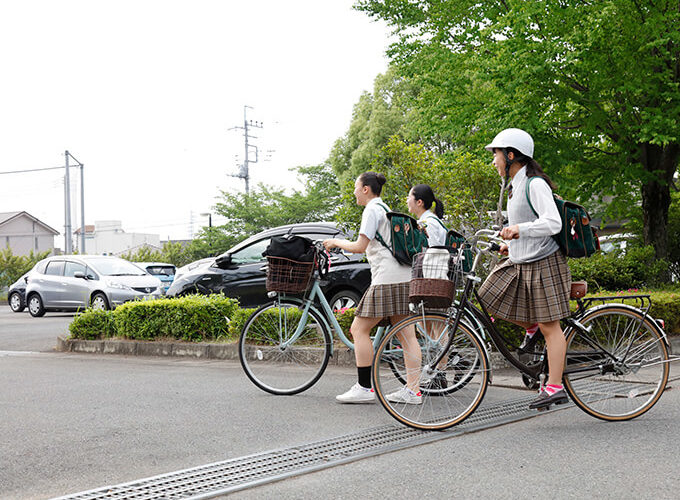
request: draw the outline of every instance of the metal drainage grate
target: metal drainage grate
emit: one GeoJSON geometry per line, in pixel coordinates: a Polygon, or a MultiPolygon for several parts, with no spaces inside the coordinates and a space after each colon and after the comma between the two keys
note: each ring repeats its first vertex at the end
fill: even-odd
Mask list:
{"type": "MultiPolygon", "coordinates": [[[[387,425],[340,437],[299,446],[256,454],[112,486],[105,487],[61,497],[55,500],[78,499],[86,500],[103,499],[202,499],[216,496],[376,455],[439,440],[536,416],[539,412],[528,409],[528,403],[536,397],[532,395],[492,405],[483,405],[470,417],[461,424],[446,431],[425,432],[398,425],[387,425]]],[[[573,405],[569,404],[556,408],[562,409],[573,405]]],[[[556,411],[550,410],[541,413],[556,411]]]]}

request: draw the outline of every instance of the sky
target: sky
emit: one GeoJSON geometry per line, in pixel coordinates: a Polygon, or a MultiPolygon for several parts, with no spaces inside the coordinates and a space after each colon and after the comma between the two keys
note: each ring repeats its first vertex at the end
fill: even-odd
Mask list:
{"type": "MultiPolygon", "coordinates": [[[[85,224],[106,220],[121,220],[125,231],[158,234],[161,240],[188,238],[208,221],[199,214],[211,212],[221,191],[244,191],[244,181],[229,175],[238,173],[244,156],[243,129],[245,105],[248,119],[263,125],[250,131],[259,150],[258,163],[250,163],[251,187],[260,182],[290,188],[298,185],[291,167],[321,163],[327,158],[334,142],[348,130],[354,105],[364,91],[371,91],[375,77],[387,69],[388,27],[351,8],[354,0],[119,0],[115,1],[83,0],[0,0],[0,145],[0,212],[26,211],[60,232],[55,245],[64,249],[64,169],[6,175],[1,173],[63,166],[66,149],[84,166],[85,224]]],[[[73,230],[80,227],[80,172],[71,168],[73,230]]]]}

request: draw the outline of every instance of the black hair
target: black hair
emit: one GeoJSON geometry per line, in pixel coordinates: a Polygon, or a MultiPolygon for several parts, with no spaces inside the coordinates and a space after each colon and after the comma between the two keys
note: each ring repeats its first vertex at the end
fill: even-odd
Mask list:
{"type": "Polygon", "coordinates": [[[523,154],[514,148],[508,147],[505,152],[514,152],[514,158],[513,162],[517,161],[526,166],[526,178],[535,177],[540,177],[545,180],[552,190],[556,190],[557,186],[543,170],[539,163],[534,159],[523,154]]]}
{"type": "Polygon", "coordinates": [[[368,186],[371,190],[376,196],[380,196],[382,188],[386,181],[386,178],[383,174],[370,171],[371,172],[364,172],[359,176],[359,180],[363,186],[368,186]]]}
{"type": "Polygon", "coordinates": [[[440,218],[442,218],[444,214],[444,206],[440,199],[436,198],[431,187],[426,184],[417,184],[411,189],[415,200],[422,200],[425,208],[429,210],[432,206],[433,202],[435,203],[435,215],[440,218]]]}

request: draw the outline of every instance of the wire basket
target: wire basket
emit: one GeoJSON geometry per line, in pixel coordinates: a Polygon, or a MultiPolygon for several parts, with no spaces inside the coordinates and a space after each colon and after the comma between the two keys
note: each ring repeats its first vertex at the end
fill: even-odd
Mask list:
{"type": "Polygon", "coordinates": [[[281,257],[267,256],[268,265],[266,276],[266,287],[267,291],[298,293],[304,292],[309,288],[313,271],[315,266],[316,260],[307,262],[300,262],[281,257]]]}
{"type": "Polygon", "coordinates": [[[426,308],[446,308],[451,305],[456,291],[457,280],[462,273],[461,264],[463,259],[459,259],[457,251],[448,247],[435,247],[429,248],[415,256],[412,265],[412,275],[409,288],[409,301],[413,303],[423,303],[426,308]]]}

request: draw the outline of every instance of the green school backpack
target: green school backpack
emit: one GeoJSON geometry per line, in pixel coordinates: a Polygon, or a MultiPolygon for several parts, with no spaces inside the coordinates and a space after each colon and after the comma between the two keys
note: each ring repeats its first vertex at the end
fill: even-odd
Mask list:
{"type": "Polygon", "coordinates": [[[411,265],[414,256],[419,253],[428,246],[427,234],[420,228],[417,221],[412,217],[408,215],[390,211],[385,205],[378,204],[385,210],[390,226],[391,245],[387,245],[385,241],[380,234],[376,231],[376,237],[380,243],[389,250],[399,263],[407,265],[411,265]]]}
{"type": "Polygon", "coordinates": [[[472,267],[474,257],[471,249],[471,245],[467,243],[465,237],[460,233],[452,229],[447,232],[445,241],[445,245],[458,250],[464,258],[462,268],[464,272],[469,272],[472,267]]]}
{"type": "MultiPolygon", "coordinates": [[[[575,258],[588,257],[600,250],[599,239],[595,230],[590,224],[591,219],[584,207],[573,202],[567,201],[562,199],[553,193],[553,197],[562,221],[562,226],[560,230],[557,234],[553,235],[553,239],[557,242],[561,250],[566,256],[575,258]]],[[[531,180],[537,177],[529,177],[526,183],[526,197],[530,207],[536,216],[539,216],[531,203],[529,193],[531,180]]]]}

